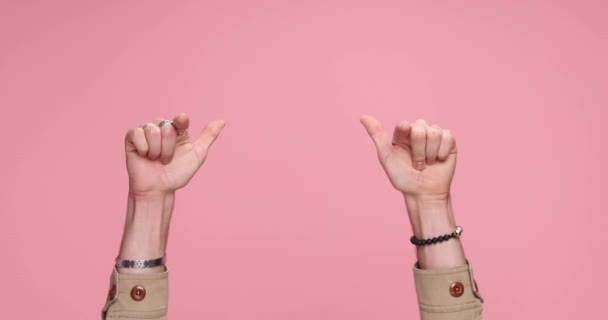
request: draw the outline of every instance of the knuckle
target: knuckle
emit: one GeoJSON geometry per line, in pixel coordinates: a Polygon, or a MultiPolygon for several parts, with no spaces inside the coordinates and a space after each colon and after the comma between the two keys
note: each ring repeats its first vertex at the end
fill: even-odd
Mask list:
{"type": "Polygon", "coordinates": [[[442,132],[442,136],[448,141],[453,141],[455,139],[453,134],[450,130],[446,129],[445,128],[442,132]]]}
{"type": "Polygon", "coordinates": [[[143,135],[143,129],[138,127],[134,127],[136,128],[132,128],[128,129],[124,137],[126,142],[127,141],[131,141],[134,143],[136,143],[138,136],[139,138],[140,131],[143,135]]]}
{"type": "Polygon", "coordinates": [[[428,127],[427,132],[427,134],[428,138],[437,139],[437,138],[441,138],[442,134],[442,132],[440,129],[432,127],[428,127]]]}
{"type": "Polygon", "coordinates": [[[143,129],[145,133],[149,135],[149,134],[153,134],[153,135],[161,133],[160,132],[160,128],[158,126],[154,125],[149,125],[151,126],[147,126],[143,129]]]}
{"type": "Polygon", "coordinates": [[[193,149],[196,155],[201,159],[205,159],[206,157],[207,151],[206,147],[204,147],[198,144],[195,144],[193,149]]]}
{"type": "Polygon", "coordinates": [[[126,140],[130,138],[131,137],[133,137],[134,133],[134,128],[132,128],[128,130],[127,131],[125,134],[125,138],[126,140]]]}
{"type": "Polygon", "coordinates": [[[383,131],[383,126],[379,123],[375,123],[371,125],[370,128],[373,133],[378,133],[383,131]]]}
{"type": "Polygon", "coordinates": [[[164,126],[160,128],[160,130],[162,133],[163,134],[171,134],[176,132],[176,131],[173,125],[164,125],[164,126]]]}
{"type": "Polygon", "coordinates": [[[211,127],[207,127],[206,129],[210,137],[214,139],[218,136],[221,130],[222,129],[218,126],[213,126],[211,127]]]}
{"type": "Polygon", "coordinates": [[[408,126],[411,124],[408,122],[409,121],[404,120],[400,121],[397,125],[397,127],[404,129],[409,127],[408,126]]]}
{"type": "Polygon", "coordinates": [[[414,141],[421,140],[426,138],[426,130],[422,127],[418,126],[414,126],[411,131],[411,137],[414,141]]]}

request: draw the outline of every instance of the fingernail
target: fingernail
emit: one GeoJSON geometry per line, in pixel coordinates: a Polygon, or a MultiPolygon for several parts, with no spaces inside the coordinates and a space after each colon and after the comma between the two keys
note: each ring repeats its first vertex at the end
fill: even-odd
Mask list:
{"type": "Polygon", "coordinates": [[[415,164],[415,168],[418,170],[423,170],[424,168],[424,161],[416,161],[415,164]]]}

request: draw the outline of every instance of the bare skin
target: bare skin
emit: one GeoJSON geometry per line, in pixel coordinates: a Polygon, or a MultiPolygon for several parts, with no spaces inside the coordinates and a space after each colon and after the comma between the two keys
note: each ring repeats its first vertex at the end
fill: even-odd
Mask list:
{"type": "MultiPolygon", "coordinates": [[[[129,188],[127,214],[119,256],[125,259],[153,259],[165,255],[169,229],[176,191],[186,186],[202,165],[207,157],[209,149],[224,127],[224,120],[210,121],[199,136],[193,139],[188,132],[189,117],[183,113],[173,118],[173,125],[166,125],[162,127],[155,125],[130,129],[125,136],[126,163],[129,179],[129,188]]],[[[117,269],[121,273],[156,273],[165,271],[165,267],[142,269],[117,269]]]]}
{"type": "MultiPolygon", "coordinates": [[[[173,119],[173,125],[166,125],[161,128],[155,125],[130,129],[125,136],[126,163],[129,177],[129,190],[126,220],[119,256],[125,259],[151,259],[165,255],[176,190],[185,187],[205,161],[211,146],[223,129],[225,123],[220,120],[211,121],[197,138],[193,139],[188,132],[189,118],[186,114],[180,114],[173,119]]],[[[380,123],[372,116],[362,116],[361,121],[375,144],[380,162],[393,186],[403,194],[413,232],[419,238],[427,238],[453,232],[455,227],[450,198],[450,187],[456,165],[456,142],[450,131],[436,126],[429,126],[423,119],[411,123],[403,120],[394,130],[392,137],[387,134],[380,123]]],[[[417,248],[418,267],[429,269],[457,267],[466,264],[461,243],[457,238],[437,244],[417,248]]],[[[165,267],[142,269],[117,269],[121,273],[156,273],[166,271],[165,267]]]]}
{"type": "MultiPolygon", "coordinates": [[[[405,200],[412,231],[417,238],[425,239],[453,232],[455,227],[450,195],[450,187],[456,166],[457,151],[455,139],[451,132],[436,125],[429,126],[424,120],[420,119],[414,122],[402,121],[395,127],[392,137],[387,134],[380,122],[371,116],[361,116],[361,122],[375,144],[380,162],[394,188],[401,192],[405,200]]],[[[439,269],[463,266],[466,262],[460,239],[452,239],[448,241],[428,246],[417,247],[418,267],[425,269],[439,269]]]]}

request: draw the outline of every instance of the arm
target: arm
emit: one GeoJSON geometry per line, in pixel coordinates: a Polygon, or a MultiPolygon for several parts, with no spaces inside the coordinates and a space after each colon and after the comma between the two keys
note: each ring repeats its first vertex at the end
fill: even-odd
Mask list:
{"type": "MultiPolygon", "coordinates": [[[[129,177],[129,189],[126,218],[122,240],[119,252],[119,257],[130,260],[159,258],[165,255],[176,190],[185,186],[198,170],[205,160],[210,146],[220,133],[224,125],[223,121],[211,121],[196,140],[191,141],[188,133],[189,119],[187,115],[180,114],[170,123],[159,127],[155,125],[147,125],[143,128],[131,128],[125,138],[125,146],[127,169],[129,177]]],[[[137,269],[115,267],[112,271],[107,301],[102,309],[102,319],[166,319],[168,299],[168,269],[164,265],[151,268],[137,269]]]]}
{"type": "MultiPolygon", "coordinates": [[[[455,171],[457,150],[455,140],[450,131],[436,126],[430,126],[423,120],[418,120],[413,123],[403,121],[396,126],[392,137],[388,136],[378,121],[370,116],[364,116],[360,119],[376,146],[379,160],[393,186],[402,193],[404,197],[413,234],[417,239],[427,239],[454,232],[456,225],[451,205],[450,186],[455,171]]],[[[482,300],[475,284],[471,268],[465,257],[460,238],[455,238],[430,245],[416,246],[417,262],[413,269],[420,312],[422,320],[439,319],[467,320],[481,319],[482,300]]]]}

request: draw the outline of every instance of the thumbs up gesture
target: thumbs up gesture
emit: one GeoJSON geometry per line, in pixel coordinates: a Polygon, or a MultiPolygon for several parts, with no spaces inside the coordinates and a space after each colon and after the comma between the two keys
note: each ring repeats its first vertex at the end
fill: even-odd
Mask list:
{"type": "Polygon", "coordinates": [[[450,185],[455,171],[457,150],[455,140],[451,132],[436,125],[429,125],[422,119],[417,120],[412,123],[405,121],[400,122],[395,128],[392,137],[387,134],[378,120],[371,116],[366,115],[361,117],[361,122],[376,146],[379,160],[393,186],[408,198],[448,199],[449,195],[450,185]]]}
{"type": "Polygon", "coordinates": [[[196,138],[192,139],[188,133],[189,117],[183,112],[171,121],[162,121],[158,123],[148,123],[142,126],[130,129],[125,136],[125,142],[126,162],[129,179],[129,190],[132,195],[141,196],[170,193],[185,186],[191,179],[204,162],[207,156],[210,147],[217,138],[224,127],[224,122],[220,120],[211,121],[196,138]]]}

